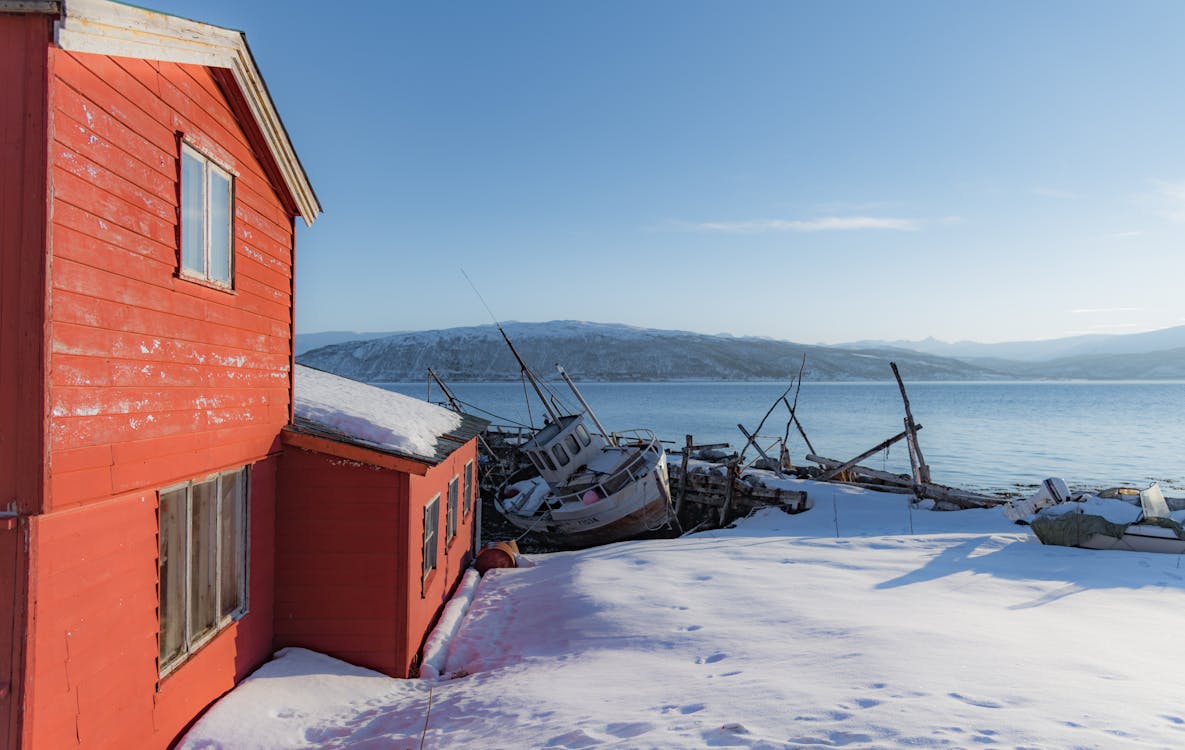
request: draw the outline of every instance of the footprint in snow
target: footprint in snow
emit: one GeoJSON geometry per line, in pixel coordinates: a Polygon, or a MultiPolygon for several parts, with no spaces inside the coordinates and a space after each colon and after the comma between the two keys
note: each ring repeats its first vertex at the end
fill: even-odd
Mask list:
{"type": "Polygon", "coordinates": [[[575,730],[570,732],[554,737],[547,742],[543,747],[552,748],[566,748],[573,749],[590,747],[595,745],[602,744],[600,740],[590,736],[581,730],[575,730]]]}
{"type": "Polygon", "coordinates": [[[607,725],[605,731],[610,734],[620,739],[628,739],[636,737],[651,731],[656,726],[647,722],[630,722],[628,723],[614,723],[607,725]]]}
{"type": "Polygon", "coordinates": [[[721,653],[717,653],[706,657],[697,657],[696,664],[713,664],[723,660],[723,659],[727,658],[727,654],[721,653]]]}
{"type": "Polygon", "coordinates": [[[953,698],[969,705],[977,707],[995,709],[1002,708],[1002,704],[989,700],[980,700],[969,698],[958,693],[948,693],[949,697],[953,698]]]}

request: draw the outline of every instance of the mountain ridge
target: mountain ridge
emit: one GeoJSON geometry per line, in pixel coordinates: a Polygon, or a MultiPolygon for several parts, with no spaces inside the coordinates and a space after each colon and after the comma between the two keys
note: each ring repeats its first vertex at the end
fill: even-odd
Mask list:
{"type": "MultiPolygon", "coordinates": [[[[806,355],[805,377],[814,380],[882,380],[888,377],[890,358],[898,361],[911,378],[922,380],[967,380],[1003,377],[988,368],[926,354],[875,349],[847,350],[753,337],[723,336],[578,321],[553,321],[545,323],[508,322],[502,326],[531,366],[548,378],[551,363],[560,363],[576,378],[592,381],[725,380],[785,380],[798,371],[806,355]]],[[[519,378],[519,369],[496,326],[489,325],[397,334],[388,337],[338,343],[303,352],[299,362],[367,382],[402,382],[421,379],[429,367],[448,381],[510,380],[519,378]]]]}

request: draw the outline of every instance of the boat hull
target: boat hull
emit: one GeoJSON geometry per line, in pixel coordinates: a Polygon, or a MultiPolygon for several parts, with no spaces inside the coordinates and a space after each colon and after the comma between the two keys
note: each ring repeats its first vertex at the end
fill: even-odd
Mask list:
{"type": "Polygon", "coordinates": [[[622,541],[657,531],[667,526],[671,519],[671,504],[665,455],[659,453],[654,463],[645,474],[622,491],[595,503],[581,506],[570,504],[542,514],[522,515],[503,512],[504,517],[515,526],[531,533],[550,546],[575,549],[622,541]]]}
{"type": "Polygon", "coordinates": [[[1174,554],[1185,554],[1185,541],[1174,536],[1167,536],[1156,532],[1165,531],[1158,526],[1145,530],[1137,526],[1132,526],[1120,537],[1097,533],[1084,537],[1077,546],[1099,550],[1119,550],[1174,554]]]}

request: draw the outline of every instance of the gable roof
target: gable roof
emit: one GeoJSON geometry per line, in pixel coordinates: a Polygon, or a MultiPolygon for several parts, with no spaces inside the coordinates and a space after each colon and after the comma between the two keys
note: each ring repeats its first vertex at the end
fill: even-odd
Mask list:
{"type": "Polygon", "coordinates": [[[296,365],[294,372],[294,423],[285,430],[284,440],[290,444],[345,458],[422,475],[480,433],[488,424],[487,420],[453,411],[421,400],[301,365],[296,365]]]}
{"type": "Polygon", "coordinates": [[[310,225],[321,212],[321,207],[293,147],[248,46],[245,33],[109,0],[0,0],[0,12],[26,12],[56,15],[55,40],[60,48],[71,51],[199,65],[211,68],[264,161],[270,177],[287,192],[288,208],[310,225]]]}

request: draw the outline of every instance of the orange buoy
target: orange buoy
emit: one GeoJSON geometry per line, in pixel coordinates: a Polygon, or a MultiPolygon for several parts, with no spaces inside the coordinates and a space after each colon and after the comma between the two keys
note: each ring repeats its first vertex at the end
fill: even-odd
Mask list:
{"type": "Polygon", "coordinates": [[[515,540],[488,543],[483,546],[476,559],[474,565],[479,574],[484,575],[488,570],[496,568],[512,568],[517,567],[518,546],[515,540]]]}

